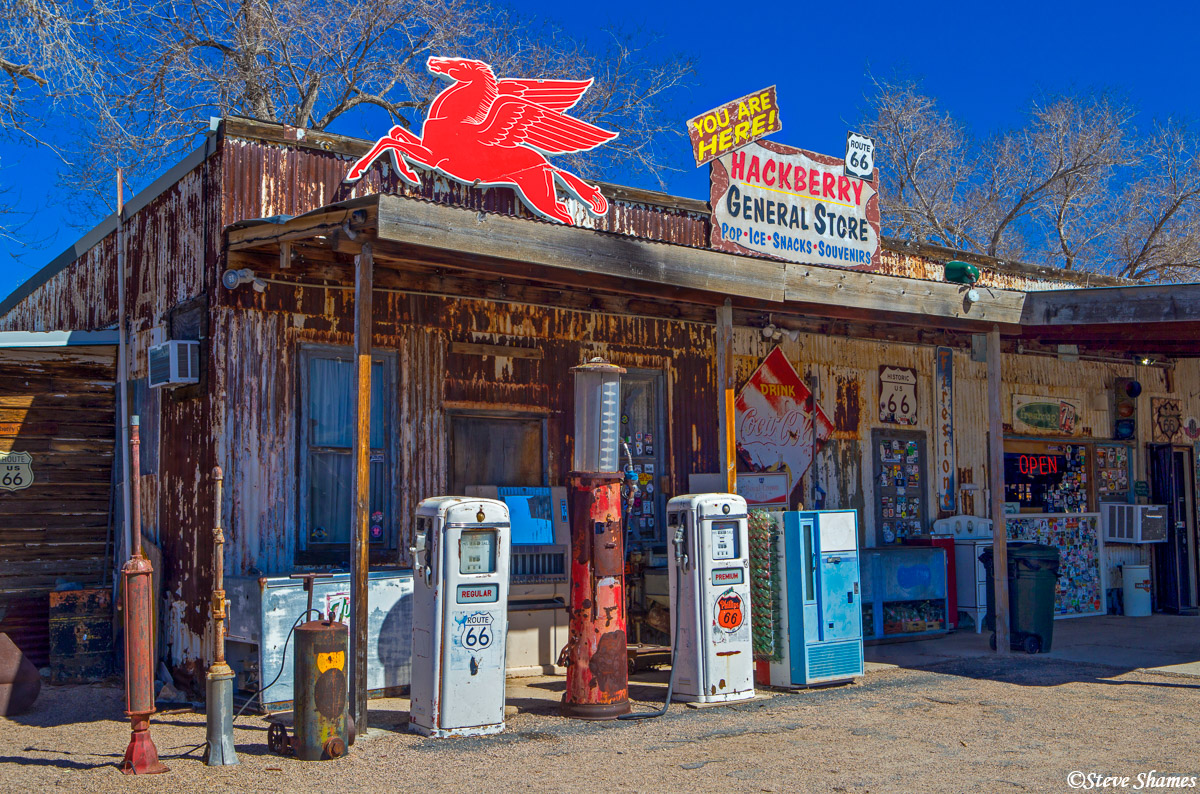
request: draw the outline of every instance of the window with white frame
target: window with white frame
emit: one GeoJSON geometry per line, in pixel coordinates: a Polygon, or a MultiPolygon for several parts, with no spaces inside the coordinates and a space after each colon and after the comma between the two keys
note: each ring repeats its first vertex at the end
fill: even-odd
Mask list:
{"type": "MultiPolygon", "coordinates": [[[[355,367],[354,354],[349,348],[303,347],[301,357],[301,418],[299,430],[299,465],[300,469],[299,508],[300,549],[310,557],[323,552],[340,555],[329,562],[339,562],[342,550],[347,550],[352,536],[354,489],[355,367]]],[[[395,467],[394,434],[396,355],[375,353],[372,360],[371,377],[369,540],[372,548],[394,548],[397,538],[392,500],[395,467]]]]}

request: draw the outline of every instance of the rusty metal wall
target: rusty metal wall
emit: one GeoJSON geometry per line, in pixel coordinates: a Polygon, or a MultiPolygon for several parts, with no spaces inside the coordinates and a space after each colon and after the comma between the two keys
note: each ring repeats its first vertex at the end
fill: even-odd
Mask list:
{"type": "MultiPolygon", "coordinates": [[[[178,620],[165,620],[161,644],[171,662],[186,662],[184,672],[202,681],[202,638],[206,621],[201,604],[211,585],[211,509],[208,478],[213,459],[210,442],[208,393],[199,389],[183,400],[145,387],[147,347],[167,339],[167,314],[176,305],[199,295],[214,283],[221,240],[220,159],[219,154],[201,163],[129,217],[124,226],[127,259],[126,301],[129,320],[130,414],[142,417],[144,429],[157,428],[146,436],[142,449],[143,476],[141,485],[143,526],[148,552],[156,559],[156,576],[163,585],[167,614],[178,614],[178,620]]],[[[68,267],[60,271],[0,319],[0,330],[88,330],[114,326],[117,311],[116,235],[113,231],[68,267]]]]}
{"type": "MultiPolygon", "coordinates": [[[[716,470],[713,326],[562,310],[546,307],[429,297],[379,291],[374,298],[375,349],[395,351],[398,358],[399,472],[393,519],[402,531],[395,562],[407,563],[407,528],[418,500],[443,492],[448,476],[447,412],[451,410],[515,412],[546,416],[550,483],[560,484],[570,468],[573,398],[569,368],[597,354],[624,366],[665,371],[670,409],[670,490],[684,493],[688,474],[716,470]],[[449,350],[454,341],[540,349],[542,359],[473,355],[449,350]]],[[[215,318],[223,333],[214,346],[214,358],[223,362],[214,389],[225,394],[214,429],[226,464],[229,575],[278,573],[293,570],[297,543],[297,427],[300,349],[304,344],[352,345],[352,291],[343,288],[293,287],[271,283],[263,294],[244,289],[231,293],[215,318]]]]}
{"type": "MultiPolygon", "coordinates": [[[[861,509],[868,542],[874,543],[874,510],[864,508],[874,504],[874,476],[864,476],[871,466],[871,430],[901,428],[878,421],[879,365],[915,368],[918,375],[917,426],[906,428],[926,433],[928,453],[932,456],[933,428],[934,347],[800,333],[795,341],[785,337],[778,342],[764,339],[759,328],[734,328],[735,373],[739,390],[765,356],[778,343],[802,378],[816,377],[818,401],[835,425],[831,441],[819,452],[815,466],[817,482],[827,493],[826,507],[861,509]]],[[[1134,456],[1134,478],[1146,479],[1145,445],[1151,441],[1151,399],[1166,396],[1182,399],[1182,417],[1200,417],[1200,359],[1178,360],[1170,375],[1159,367],[1137,367],[1133,363],[1084,360],[1066,363],[1053,356],[1009,353],[1003,357],[1001,411],[1007,433],[1012,429],[1012,394],[1044,395],[1071,399],[1081,403],[1082,440],[1112,438],[1109,391],[1115,377],[1137,377],[1145,389],[1138,401],[1138,432],[1134,456]]],[[[957,482],[980,484],[982,491],[957,493],[961,512],[986,516],[988,403],[986,363],[971,361],[969,349],[954,351],[954,422],[957,482]]],[[[934,500],[937,494],[931,477],[923,498],[934,500]]]]}
{"type": "MultiPolygon", "coordinates": [[[[980,286],[1012,290],[1031,291],[1079,288],[1081,284],[1071,278],[1066,271],[1058,271],[1064,275],[1059,279],[1034,276],[1016,269],[980,266],[980,286]]],[[[906,251],[901,248],[890,248],[890,240],[881,250],[881,263],[876,272],[917,279],[940,282],[944,281],[944,261],[906,251]]]]}
{"type": "MultiPolygon", "coordinates": [[[[298,215],[341,200],[382,192],[417,197],[443,204],[545,222],[532,215],[517,198],[512,188],[475,188],[432,174],[418,188],[401,181],[388,162],[370,170],[358,184],[349,187],[342,182],[357,157],[305,146],[227,137],[224,146],[225,197],[224,202],[225,222],[283,214],[298,215]]],[[[577,199],[567,199],[568,210],[580,226],[694,247],[707,247],[709,228],[708,214],[623,200],[610,201],[610,212],[603,218],[591,218],[577,199]]]]}

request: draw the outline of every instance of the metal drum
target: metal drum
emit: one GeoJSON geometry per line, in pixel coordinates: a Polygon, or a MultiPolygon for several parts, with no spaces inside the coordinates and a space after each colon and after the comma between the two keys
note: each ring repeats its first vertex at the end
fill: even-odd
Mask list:
{"type": "Polygon", "coordinates": [[[295,662],[294,735],[293,744],[296,758],[311,761],[328,760],[346,755],[350,743],[347,689],[348,627],[343,623],[325,620],[305,622],[295,630],[295,662]]]}

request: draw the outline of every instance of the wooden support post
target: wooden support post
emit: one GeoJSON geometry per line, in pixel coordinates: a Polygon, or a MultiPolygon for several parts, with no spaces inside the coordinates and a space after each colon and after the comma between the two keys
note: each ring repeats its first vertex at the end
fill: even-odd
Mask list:
{"type": "Polygon", "coordinates": [[[997,654],[1006,655],[1010,651],[1009,610],[1009,593],[1007,583],[1007,533],[1004,506],[1005,501],[1003,455],[1003,430],[1001,405],[1002,385],[1001,339],[998,325],[988,333],[987,348],[988,398],[989,425],[988,464],[991,513],[993,524],[993,566],[996,647],[997,654]]]}
{"type": "Polygon", "coordinates": [[[717,308],[716,336],[719,464],[724,476],[723,480],[728,493],[736,493],[736,480],[735,387],[733,360],[733,314],[731,301],[726,299],[724,305],[717,308]]]}
{"type": "Polygon", "coordinates": [[[352,580],[350,654],[353,662],[349,677],[352,713],[357,736],[364,736],[367,728],[368,577],[369,555],[368,527],[369,521],[369,497],[371,402],[372,314],[373,261],[371,247],[367,242],[355,260],[355,316],[354,331],[356,374],[356,415],[354,439],[354,511],[352,527],[352,580]]]}

